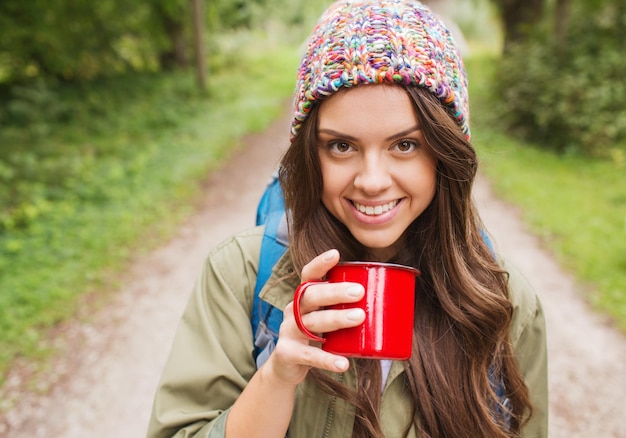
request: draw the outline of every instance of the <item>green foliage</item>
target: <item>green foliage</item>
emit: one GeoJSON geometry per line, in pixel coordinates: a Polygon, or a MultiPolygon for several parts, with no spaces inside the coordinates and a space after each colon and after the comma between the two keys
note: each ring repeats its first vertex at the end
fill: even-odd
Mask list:
{"type": "MultiPolygon", "coordinates": [[[[265,20],[258,28],[235,32],[224,30],[209,38],[215,43],[208,58],[211,68],[208,93],[198,93],[191,72],[160,73],[153,72],[101,75],[89,80],[66,81],[38,72],[31,78],[0,89],[0,203],[0,380],[15,357],[40,358],[52,347],[45,341],[49,329],[59,322],[74,316],[80,300],[95,290],[96,301],[110,287],[131,257],[148,250],[169,235],[190,209],[208,171],[234,151],[239,137],[263,128],[282,110],[285,98],[291,94],[299,52],[295,49],[327,1],[301,2],[285,16],[299,18],[265,20]],[[302,26],[293,24],[302,19],[302,26]]],[[[7,19],[9,9],[24,26],[37,9],[47,10],[39,1],[22,3],[11,0],[0,4],[0,33],[13,39],[18,31],[7,19]]],[[[182,11],[187,0],[153,0],[129,7],[154,9],[163,25],[182,11]]],[[[6,56],[10,42],[0,39],[0,84],[10,72],[29,71],[28,57],[6,56]]],[[[76,2],[63,0],[55,10],[35,19],[57,23],[62,9],[76,2]]],[[[99,13],[121,14],[117,0],[106,0],[95,7],[99,13]]],[[[128,46],[129,53],[138,57],[138,46],[128,46]]],[[[139,18],[119,17],[120,22],[139,18]]],[[[52,41],[60,35],[50,35],[52,41]]]]}
{"type": "Polygon", "coordinates": [[[93,170],[97,162],[123,157],[130,152],[124,149],[124,141],[106,137],[112,132],[123,132],[130,137],[139,137],[141,133],[160,126],[169,126],[192,112],[197,99],[185,83],[173,83],[165,77],[146,74],[139,76],[123,76],[86,83],[79,88],[66,85],[49,86],[42,82],[30,87],[15,87],[12,97],[0,116],[5,128],[0,134],[0,141],[3,145],[0,156],[0,230],[26,227],[33,214],[23,214],[43,202],[55,200],[69,192],[79,192],[85,183],[94,177],[93,170]],[[162,88],[157,93],[153,90],[155,86],[162,88]],[[175,101],[177,106],[175,113],[172,106],[175,101]]]}
{"type": "MultiPolygon", "coordinates": [[[[152,0],[137,2],[122,0],[103,0],[96,2],[79,2],[75,0],[56,0],[53,5],[43,0],[1,0],[0,5],[0,84],[31,84],[34,78],[67,82],[81,81],[133,71],[155,71],[175,65],[181,68],[193,51],[191,32],[192,15],[189,0],[152,0]]],[[[311,16],[316,16],[330,0],[292,0],[287,8],[281,0],[205,0],[205,21],[210,32],[206,39],[219,38],[237,28],[260,29],[277,24],[290,31],[295,28],[302,32],[302,24],[310,21],[311,16]]]]}
{"type": "Polygon", "coordinates": [[[549,149],[561,152],[573,152],[602,157],[621,157],[626,151],[626,82],[624,76],[626,65],[623,48],[626,22],[626,8],[616,1],[593,3],[593,11],[578,3],[574,4],[566,43],[562,44],[546,29],[536,31],[525,43],[513,47],[501,64],[498,76],[494,82],[503,102],[501,110],[513,133],[520,135],[549,149]]]}
{"type": "Polygon", "coordinates": [[[614,161],[572,154],[565,156],[541,148],[538,144],[523,141],[504,132],[500,113],[491,93],[495,59],[483,57],[469,60],[467,64],[471,78],[472,124],[473,140],[479,151],[483,170],[490,178],[497,193],[520,207],[525,221],[555,255],[561,264],[577,278],[585,297],[600,310],[610,315],[621,329],[626,331],[626,180],[624,176],[626,162],[614,161]]]}
{"type": "MultiPolygon", "coordinates": [[[[280,22],[287,26],[300,25],[311,22],[311,18],[316,18],[321,12],[333,0],[291,0],[286,8],[284,0],[215,0],[207,3],[209,19],[217,29],[250,28],[263,28],[267,23],[280,22]]],[[[309,31],[306,26],[300,30],[309,31]]]]}
{"type": "Polygon", "coordinates": [[[66,80],[86,79],[101,75],[136,69],[155,67],[154,55],[159,41],[157,27],[147,2],[129,2],[122,0],[106,0],[98,2],[78,2],[71,0],[58,0],[52,8],[49,2],[42,0],[31,0],[27,2],[16,0],[3,0],[0,4],[0,54],[5,82],[27,81],[36,76],[66,80]]]}

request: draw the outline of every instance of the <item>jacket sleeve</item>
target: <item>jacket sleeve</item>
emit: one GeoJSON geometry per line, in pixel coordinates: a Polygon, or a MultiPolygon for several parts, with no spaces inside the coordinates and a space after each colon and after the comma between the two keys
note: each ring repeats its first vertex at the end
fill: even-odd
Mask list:
{"type": "Polygon", "coordinates": [[[253,355],[253,340],[250,321],[254,284],[256,279],[257,265],[260,238],[254,232],[233,237],[210,254],[196,283],[176,332],[172,347],[157,388],[147,435],[151,438],[172,437],[213,437],[224,436],[224,426],[228,411],[256,370],[253,355]]]}
{"type": "Polygon", "coordinates": [[[522,431],[522,438],[544,438],[548,436],[548,389],[547,366],[547,349],[546,330],[543,310],[539,299],[528,283],[519,272],[509,265],[505,267],[510,275],[509,286],[514,308],[513,326],[511,335],[511,339],[518,362],[528,388],[533,410],[532,416],[522,431]]]}

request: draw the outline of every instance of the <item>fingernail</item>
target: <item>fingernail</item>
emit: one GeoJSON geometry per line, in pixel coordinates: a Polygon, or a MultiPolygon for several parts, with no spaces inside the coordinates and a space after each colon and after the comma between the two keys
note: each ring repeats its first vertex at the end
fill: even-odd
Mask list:
{"type": "Polygon", "coordinates": [[[327,262],[328,261],[329,261],[334,257],[335,251],[336,250],[330,250],[326,252],[323,257],[323,261],[327,262]]]}
{"type": "Polygon", "coordinates": [[[364,318],[364,313],[363,309],[358,308],[350,311],[346,314],[346,318],[352,321],[360,321],[364,318]]]}
{"type": "Polygon", "coordinates": [[[359,285],[350,285],[352,286],[348,287],[346,291],[349,296],[354,297],[361,297],[364,291],[363,286],[359,285]]]}
{"type": "Polygon", "coordinates": [[[341,359],[337,359],[334,363],[335,367],[339,370],[345,370],[347,369],[349,364],[347,359],[343,358],[339,358],[341,359]]]}

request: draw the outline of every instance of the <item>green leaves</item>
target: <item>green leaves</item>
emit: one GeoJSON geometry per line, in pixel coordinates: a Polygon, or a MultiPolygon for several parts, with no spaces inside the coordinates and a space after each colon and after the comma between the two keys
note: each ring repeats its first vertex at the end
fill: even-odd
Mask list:
{"type": "Polygon", "coordinates": [[[494,82],[502,100],[501,112],[512,131],[555,151],[580,153],[595,156],[619,158],[626,150],[626,83],[623,78],[626,67],[626,59],[623,52],[623,37],[626,20],[626,7],[618,8],[618,2],[605,1],[600,4],[592,3],[593,11],[579,5],[573,10],[568,31],[568,38],[564,46],[557,44],[549,30],[537,31],[523,43],[511,48],[502,62],[494,82]]]}
{"type": "MultiPolygon", "coordinates": [[[[170,57],[182,57],[174,64],[181,68],[192,52],[191,35],[191,13],[188,0],[150,0],[146,1],[102,0],[95,2],[68,0],[47,1],[43,0],[1,0],[0,5],[0,84],[30,83],[33,78],[69,82],[83,81],[133,71],[154,71],[172,65],[170,57]]],[[[268,23],[281,22],[287,29],[315,18],[330,0],[292,0],[286,8],[282,0],[205,0],[205,14],[204,21],[209,32],[208,38],[239,28],[252,29],[264,29],[268,23]]]]}

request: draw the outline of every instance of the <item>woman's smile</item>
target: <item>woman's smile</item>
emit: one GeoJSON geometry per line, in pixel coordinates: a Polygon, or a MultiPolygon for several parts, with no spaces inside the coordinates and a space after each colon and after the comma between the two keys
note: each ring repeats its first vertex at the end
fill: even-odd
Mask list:
{"type": "Polygon", "coordinates": [[[397,206],[400,201],[398,199],[393,201],[380,204],[363,204],[356,201],[351,201],[354,206],[359,212],[368,216],[379,216],[383,214],[388,212],[397,206]]]}

